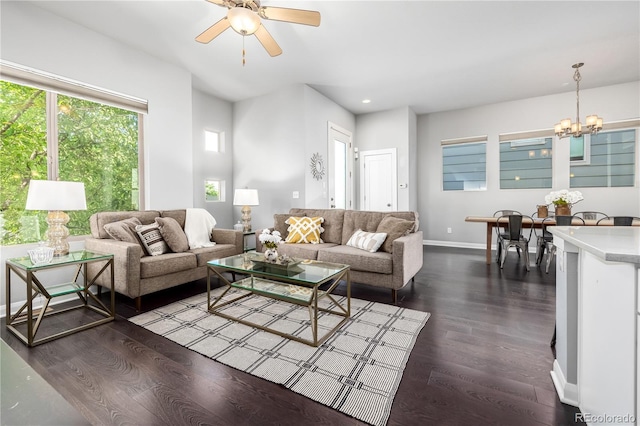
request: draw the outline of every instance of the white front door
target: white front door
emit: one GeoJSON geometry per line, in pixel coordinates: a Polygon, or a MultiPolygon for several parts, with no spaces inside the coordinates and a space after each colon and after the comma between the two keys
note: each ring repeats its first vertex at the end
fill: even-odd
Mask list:
{"type": "Polygon", "coordinates": [[[353,209],[352,196],[352,133],[333,124],[329,122],[328,129],[328,164],[327,169],[329,189],[328,190],[328,208],[347,209],[353,209]]]}
{"type": "Polygon", "coordinates": [[[396,148],[390,149],[367,151],[360,152],[360,193],[361,195],[360,204],[364,210],[373,211],[397,211],[397,177],[396,148]]]}

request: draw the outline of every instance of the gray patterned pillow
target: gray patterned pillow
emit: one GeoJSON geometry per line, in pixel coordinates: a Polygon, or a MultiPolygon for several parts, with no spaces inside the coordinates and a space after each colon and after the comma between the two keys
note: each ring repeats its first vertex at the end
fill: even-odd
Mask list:
{"type": "Polygon", "coordinates": [[[149,255],[154,256],[169,252],[169,248],[162,236],[159,225],[156,222],[148,225],[139,225],[135,228],[138,235],[139,236],[143,246],[149,255]]]}

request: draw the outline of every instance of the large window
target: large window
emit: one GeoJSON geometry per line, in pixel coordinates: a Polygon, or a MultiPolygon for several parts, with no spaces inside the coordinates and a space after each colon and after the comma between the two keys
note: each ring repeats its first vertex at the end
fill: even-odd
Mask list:
{"type": "Polygon", "coordinates": [[[443,141],[442,155],[443,161],[443,191],[454,191],[463,190],[467,191],[476,190],[486,190],[486,143],[459,143],[448,141],[443,141]]]}
{"type": "Polygon", "coordinates": [[[68,212],[71,219],[68,225],[71,235],[85,235],[90,233],[89,216],[95,212],[107,210],[136,210],[140,208],[139,179],[139,128],[141,115],[137,112],[7,81],[0,81],[0,192],[0,243],[5,245],[35,242],[44,238],[46,212],[24,211],[30,179],[42,180],[53,179],[84,182],[88,210],[68,212]]]}
{"type": "Polygon", "coordinates": [[[522,139],[500,142],[500,189],[547,188],[552,188],[552,137],[538,138],[522,139]]]}
{"type": "Polygon", "coordinates": [[[595,135],[590,135],[590,151],[584,165],[572,165],[570,169],[570,184],[571,188],[594,187],[633,187],[635,180],[636,129],[625,130],[602,132],[595,135]]]}

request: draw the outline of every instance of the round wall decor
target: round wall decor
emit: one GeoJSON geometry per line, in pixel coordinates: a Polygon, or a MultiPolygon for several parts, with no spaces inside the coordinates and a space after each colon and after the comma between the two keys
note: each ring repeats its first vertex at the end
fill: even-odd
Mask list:
{"type": "Polygon", "coordinates": [[[325,168],[324,161],[322,157],[319,153],[314,153],[311,158],[310,166],[312,175],[316,180],[322,180],[324,176],[325,172],[325,168]]]}

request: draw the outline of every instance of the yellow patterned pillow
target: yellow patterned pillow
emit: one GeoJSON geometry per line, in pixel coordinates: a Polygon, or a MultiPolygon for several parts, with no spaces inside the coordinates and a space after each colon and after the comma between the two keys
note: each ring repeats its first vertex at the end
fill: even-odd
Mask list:
{"type": "Polygon", "coordinates": [[[289,225],[287,237],[285,241],[287,243],[309,243],[314,244],[323,243],[323,241],[320,237],[320,234],[325,231],[321,225],[325,220],[321,217],[291,217],[284,222],[289,225]]]}

